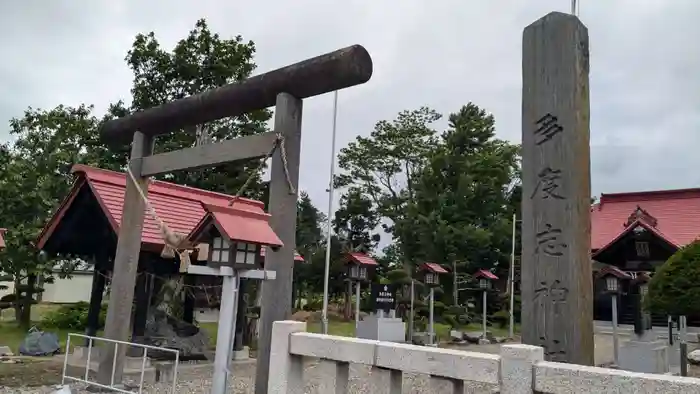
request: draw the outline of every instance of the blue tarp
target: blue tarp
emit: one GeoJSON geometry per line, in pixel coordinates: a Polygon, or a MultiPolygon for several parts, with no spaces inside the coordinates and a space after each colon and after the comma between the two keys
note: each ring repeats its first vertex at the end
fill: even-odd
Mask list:
{"type": "Polygon", "coordinates": [[[39,330],[35,327],[32,327],[26,335],[19,348],[19,354],[30,356],[47,356],[56,354],[60,352],[60,347],[58,338],[55,333],[44,332],[39,330]]]}

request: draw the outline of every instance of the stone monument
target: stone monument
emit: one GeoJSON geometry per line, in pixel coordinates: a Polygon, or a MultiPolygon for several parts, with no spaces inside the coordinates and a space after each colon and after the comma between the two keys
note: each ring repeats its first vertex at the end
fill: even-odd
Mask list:
{"type": "Polygon", "coordinates": [[[396,296],[395,298],[396,290],[394,286],[389,284],[371,284],[371,298],[375,312],[370,314],[358,322],[357,338],[394,342],[405,342],[406,325],[401,318],[397,318],[395,314],[396,296]]]}
{"type": "Polygon", "coordinates": [[[594,363],[593,310],[593,293],[590,251],[591,228],[590,211],[589,60],[588,30],[576,16],[553,11],[524,29],[523,38],[522,147],[522,339],[524,344],[543,346],[546,360],[590,365],[594,363]]]}
{"type": "Polygon", "coordinates": [[[633,283],[630,289],[630,296],[633,301],[634,321],[634,338],[623,345],[620,349],[620,369],[623,369],[635,372],[650,373],[657,373],[661,374],[669,372],[669,364],[668,349],[666,341],[659,340],[656,334],[653,333],[650,315],[642,310],[643,291],[645,284],[633,283]]]}

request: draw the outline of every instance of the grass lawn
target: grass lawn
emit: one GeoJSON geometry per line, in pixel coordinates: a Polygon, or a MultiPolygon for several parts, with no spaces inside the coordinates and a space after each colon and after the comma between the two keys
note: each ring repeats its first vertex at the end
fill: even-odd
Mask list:
{"type": "MultiPolygon", "coordinates": [[[[9,346],[16,353],[19,346],[27,332],[19,327],[14,320],[14,311],[10,310],[5,310],[0,316],[0,345],[9,346]]],[[[334,335],[350,337],[355,336],[355,325],[354,321],[345,321],[331,320],[329,323],[329,334],[334,335]]],[[[32,307],[32,319],[38,328],[43,328],[39,325],[41,320],[46,313],[54,310],[60,306],[56,305],[46,304],[37,304],[32,307]]],[[[200,326],[204,328],[210,336],[211,340],[211,346],[214,347],[216,343],[217,322],[200,323],[200,326]]],[[[435,328],[437,336],[440,340],[449,340],[450,327],[444,324],[436,323],[435,328]]],[[[65,345],[68,334],[72,332],[81,333],[74,330],[46,329],[46,331],[53,332],[58,335],[62,348],[65,349],[65,345]]],[[[502,329],[495,326],[487,328],[496,336],[508,336],[508,327],[502,329]]],[[[321,333],[321,322],[308,322],[307,328],[310,332],[321,333]]],[[[461,327],[462,331],[470,331],[479,332],[483,329],[479,323],[473,323],[466,327],[461,327]]],[[[516,334],[520,331],[520,327],[516,325],[515,330],[516,334]]]]}
{"type": "MultiPolygon", "coordinates": [[[[16,322],[4,322],[0,322],[0,345],[9,346],[13,353],[18,354],[18,349],[23,339],[25,338],[27,331],[19,327],[16,322]]],[[[49,329],[44,330],[48,332],[55,333],[58,337],[62,349],[64,351],[69,333],[82,333],[75,330],[49,329]]],[[[78,338],[72,337],[71,348],[72,350],[76,345],[81,346],[83,342],[83,338],[78,338]]],[[[103,333],[98,332],[97,336],[99,336],[103,333]]],[[[37,328],[41,328],[36,322],[37,328]]]]}
{"type": "MultiPolygon", "coordinates": [[[[16,354],[18,354],[18,348],[28,331],[19,327],[14,318],[14,310],[4,310],[0,315],[0,345],[7,346],[16,354]]],[[[60,305],[42,304],[37,304],[32,307],[32,324],[41,329],[40,322],[43,317],[43,315],[58,308],[60,305]]],[[[66,341],[69,333],[77,331],[71,330],[47,329],[46,331],[55,333],[58,336],[62,349],[65,349],[66,341]]],[[[73,343],[70,347],[73,348],[73,343]]]]}
{"type": "MultiPolygon", "coordinates": [[[[34,386],[59,384],[62,367],[60,360],[48,358],[31,358],[20,364],[0,364],[0,386],[7,386],[12,387],[22,385],[34,386]]],[[[9,346],[14,353],[18,355],[18,348],[26,334],[26,330],[20,328],[14,320],[14,311],[5,311],[0,318],[0,345],[9,346]]],[[[330,320],[329,333],[333,335],[351,337],[355,335],[355,321],[346,321],[330,320]]],[[[38,304],[32,307],[32,320],[37,327],[42,329],[40,323],[44,314],[59,307],[55,305],[38,304]]],[[[210,344],[213,350],[216,344],[217,322],[199,324],[206,330],[210,337],[210,344]]],[[[77,330],[66,330],[43,328],[48,332],[56,333],[64,352],[68,334],[77,330]]],[[[450,326],[438,323],[434,325],[438,339],[448,342],[450,326]]],[[[317,333],[321,332],[321,322],[308,322],[307,327],[308,331],[317,333]]],[[[501,329],[494,327],[488,328],[497,336],[507,336],[507,329],[501,329]]],[[[465,331],[471,331],[480,332],[482,327],[478,324],[473,324],[461,329],[465,331]]],[[[75,337],[71,343],[71,347],[83,345],[83,340],[75,337]]],[[[520,328],[516,326],[516,333],[520,328]]],[[[103,334],[98,332],[97,337],[103,334]]],[[[251,355],[255,356],[254,350],[251,355]]]]}
{"type": "MultiPolygon", "coordinates": [[[[329,334],[338,336],[353,337],[355,336],[355,322],[335,321],[329,321],[329,334]]],[[[451,326],[444,324],[436,323],[434,327],[438,339],[445,341],[450,339],[449,333],[450,335],[451,326]]],[[[488,327],[488,330],[492,332],[495,336],[499,336],[508,337],[508,328],[503,329],[496,327],[488,327]]],[[[321,333],[322,329],[320,322],[311,322],[307,324],[307,330],[310,332],[321,333]]],[[[463,331],[481,332],[483,327],[479,324],[471,324],[460,329],[463,331]]],[[[519,332],[519,327],[515,326],[515,333],[519,332]]]]}

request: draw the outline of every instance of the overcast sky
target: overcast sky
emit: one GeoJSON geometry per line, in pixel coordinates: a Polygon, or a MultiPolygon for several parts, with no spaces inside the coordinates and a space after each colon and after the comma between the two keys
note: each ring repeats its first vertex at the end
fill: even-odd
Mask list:
{"type": "MultiPolygon", "coordinates": [[[[520,138],[521,84],[521,44],[523,28],[552,10],[569,12],[570,0],[431,0],[316,0],[196,1],[170,0],[75,0],[53,1],[25,0],[0,3],[0,32],[4,38],[0,68],[0,120],[3,126],[29,106],[47,108],[59,105],[95,104],[100,114],[109,102],[129,98],[131,74],[123,59],[137,33],[153,31],[167,49],[187,34],[198,18],[206,18],[212,30],[227,38],[238,34],[256,43],[259,73],[356,43],[364,45],[374,59],[374,75],[367,84],[340,92],[337,146],[342,147],[358,135],[368,135],[378,120],[391,119],[401,110],[429,106],[446,115],[471,100],[496,115],[498,136],[517,142],[520,138]]],[[[592,181],[594,194],[613,192],[700,186],[700,50],[693,41],[700,37],[700,0],[580,0],[580,17],[589,29],[591,45],[591,113],[592,181]]],[[[317,205],[325,211],[332,119],[332,94],[307,100],[304,105],[301,188],[308,191],[317,205]]],[[[0,140],[7,140],[7,127],[0,127],[0,140]]]]}

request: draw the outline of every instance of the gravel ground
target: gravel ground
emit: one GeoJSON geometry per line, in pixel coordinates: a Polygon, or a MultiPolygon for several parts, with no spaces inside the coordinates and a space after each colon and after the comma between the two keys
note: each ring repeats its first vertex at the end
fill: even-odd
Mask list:
{"type": "MultiPolygon", "coordinates": [[[[183,368],[178,377],[177,393],[209,393],[211,389],[211,369],[200,368],[187,370],[183,368]]],[[[231,393],[246,394],[254,392],[254,385],[255,367],[254,363],[236,364],[234,371],[234,377],[231,383],[231,393]]],[[[368,393],[384,394],[380,391],[374,390],[369,386],[370,371],[368,367],[359,365],[351,365],[350,372],[350,392],[358,394],[368,393]]],[[[444,389],[437,388],[433,389],[428,387],[429,377],[422,375],[404,374],[404,392],[414,394],[449,392],[446,385],[444,389]]],[[[606,364],[612,361],[611,335],[596,335],[596,365],[606,364]]],[[[305,394],[326,394],[319,386],[319,370],[317,362],[310,360],[307,366],[305,375],[306,387],[305,394]]],[[[47,394],[55,390],[54,386],[26,387],[0,387],[0,394],[20,393],[25,394],[47,394]]],[[[469,383],[465,389],[465,393],[491,393],[495,391],[495,386],[481,384],[469,383]]],[[[499,350],[499,345],[473,345],[465,347],[457,347],[464,350],[496,354],[499,350]]],[[[167,384],[144,384],[144,393],[148,394],[157,393],[169,393],[171,386],[167,384]]],[[[55,373],[47,363],[46,367],[34,366],[38,373],[55,373]]],[[[89,393],[85,388],[75,384],[71,386],[74,394],[89,393]]],[[[700,369],[691,365],[689,372],[690,376],[700,377],[700,369]]],[[[60,371],[58,377],[52,381],[60,382],[60,371]]],[[[621,341],[623,343],[629,338],[623,337],[621,341]]],[[[691,350],[695,348],[695,344],[691,344],[691,350]]],[[[384,389],[388,391],[388,384],[384,389]]]]}
{"type": "MultiPolygon", "coordinates": [[[[176,393],[210,393],[211,387],[211,370],[204,371],[200,369],[195,373],[184,372],[179,374],[176,393]]],[[[231,393],[240,394],[252,394],[254,390],[255,365],[249,364],[235,369],[235,375],[231,385],[231,393]]],[[[350,392],[359,394],[363,393],[384,394],[379,391],[371,389],[368,378],[370,374],[369,367],[358,365],[351,365],[350,372],[350,392]]],[[[439,392],[448,392],[446,383],[444,389],[431,390],[428,386],[429,376],[404,374],[404,392],[412,394],[423,394],[439,392]]],[[[319,388],[319,371],[317,362],[312,361],[307,365],[305,379],[306,383],[305,394],[326,394],[323,389],[319,388]]],[[[49,394],[56,388],[49,386],[42,387],[12,388],[0,388],[0,394],[49,394]]],[[[143,393],[151,394],[158,393],[170,393],[171,384],[144,384],[143,393]]],[[[492,393],[496,386],[474,384],[465,388],[465,393],[492,393]]],[[[74,394],[90,393],[82,386],[75,384],[71,386],[74,394]]],[[[388,384],[385,389],[388,391],[388,384]]]]}

